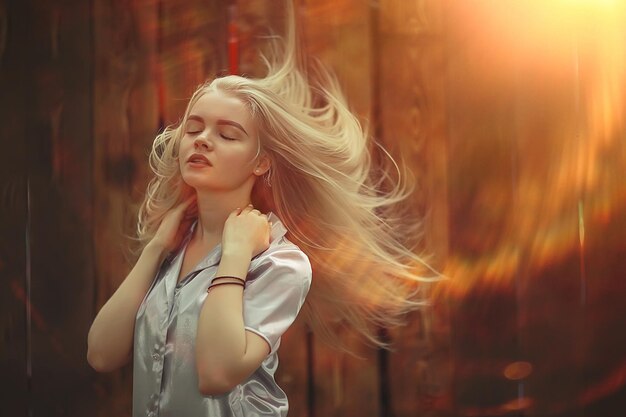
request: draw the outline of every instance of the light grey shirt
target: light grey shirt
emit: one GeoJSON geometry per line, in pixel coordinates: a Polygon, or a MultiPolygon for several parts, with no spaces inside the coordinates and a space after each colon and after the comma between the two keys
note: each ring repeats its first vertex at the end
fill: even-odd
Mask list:
{"type": "Polygon", "coordinates": [[[269,248],[251,259],[243,295],[243,317],[245,329],[254,332],[267,340],[272,349],[258,369],[246,380],[224,395],[206,396],[199,392],[195,345],[199,314],[207,296],[206,290],[215,276],[221,256],[221,244],[217,245],[190,273],[177,284],[185,249],[195,227],[195,222],[184,238],[181,249],[163,262],[136,315],[134,340],[133,381],[133,417],[220,417],[287,416],[288,401],[284,391],[275,383],[274,374],[278,366],[277,350],[280,344],[281,336],[294,321],[304,302],[311,284],[312,272],[308,257],[300,248],[285,237],[286,229],[277,216],[270,211],[267,218],[273,222],[269,248]]]}

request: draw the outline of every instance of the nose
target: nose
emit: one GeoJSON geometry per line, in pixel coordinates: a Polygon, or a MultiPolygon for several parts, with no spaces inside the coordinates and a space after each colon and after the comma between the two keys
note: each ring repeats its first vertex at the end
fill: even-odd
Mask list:
{"type": "Polygon", "coordinates": [[[198,135],[194,141],[194,149],[198,149],[202,148],[206,150],[210,150],[213,149],[213,145],[211,141],[207,140],[207,139],[204,134],[200,134],[202,135],[198,135]]]}

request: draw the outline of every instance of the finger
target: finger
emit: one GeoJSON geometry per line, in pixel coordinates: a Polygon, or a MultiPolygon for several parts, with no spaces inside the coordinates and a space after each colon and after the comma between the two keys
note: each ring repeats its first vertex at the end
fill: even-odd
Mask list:
{"type": "Polygon", "coordinates": [[[196,195],[194,194],[180,204],[179,207],[182,210],[184,210],[188,208],[196,199],[196,195]]]}
{"type": "Polygon", "coordinates": [[[247,213],[253,210],[254,209],[252,204],[249,204],[241,210],[241,212],[242,214],[247,213]]]}

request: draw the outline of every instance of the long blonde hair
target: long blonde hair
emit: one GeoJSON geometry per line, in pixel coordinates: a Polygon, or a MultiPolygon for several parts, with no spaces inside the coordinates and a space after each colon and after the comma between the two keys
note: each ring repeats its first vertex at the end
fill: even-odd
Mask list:
{"type": "Polygon", "coordinates": [[[182,119],[178,124],[168,127],[155,139],[149,161],[155,175],[149,185],[139,212],[137,233],[144,245],[152,238],[165,213],[185,198],[186,187],[181,178],[177,160],[178,144],[183,134],[182,129],[192,107],[204,93],[217,90],[241,99],[259,125],[260,145],[270,158],[271,166],[267,179],[272,187],[258,180],[253,189],[251,199],[256,208],[264,212],[273,211],[288,229],[287,238],[298,245],[308,256],[312,264],[313,282],[302,312],[311,330],[328,344],[351,353],[340,341],[344,329],[354,330],[374,346],[390,348],[378,335],[378,327],[391,327],[401,325],[406,314],[426,303],[420,292],[424,282],[436,280],[438,275],[415,250],[420,236],[420,220],[408,217],[405,202],[413,191],[415,182],[410,171],[401,169],[379,143],[372,139],[349,108],[335,76],[317,62],[306,63],[296,45],[295,18],[290,1],[286,42],[274,36],[268,58],[263,56],[268,72],[264,78],[248,78],[232,75],[216,78],[200,86],[192,96],[182,119]],[[375,155],[387,159],[375,164],[375,155]]]}

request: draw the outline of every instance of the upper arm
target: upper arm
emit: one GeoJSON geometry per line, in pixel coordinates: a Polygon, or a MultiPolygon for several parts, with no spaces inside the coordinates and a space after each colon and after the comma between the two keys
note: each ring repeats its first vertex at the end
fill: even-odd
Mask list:
{"type": "Polygon", "coordinates": [[[269,354],[271,349],[269,344],[266,339],[255,333],[249,330],[245,330],[246,340],[246,352],[245,350],[242,366],[242,377],[237,379],[242,380],[251,375],[254,371],[260,367],[263,361],[269,354]]]}
{"type": "Polygon", "coordinates": [[[304,302],[310,287],[312,274],[310,263],[307,256],[297,247],[286,247],[274,251],[265,258],[251,274],[251,282],[246,286],[243,296],[243,309],[244,327],[247,333],[251,333],[265,341],[270,347],[268,355],[274,353],[278,348],[282,334],[288,329],[295,320],[304,302]]]}
{"type": "Polygon", "coordinates": [[[289,247],[280,249],[269,254],[261,261],[255,269],[249,272],[249,282],[244,289],[243,300],[243,314],[246,345],[245,352],[240,362],[232,369],[228,379],[230,383],[228,390],[246,380],[259,367],[266,358],[277,350],[281,336],[285,332],[295,319],[303,304],[311,283],[311,267],[308,259],[305,254],[298,249],[289,247]]]}
{"type": "Polygon", "coordinates": [[[270,352],[270,347],[266,340],[254,332],[245,331],[246,343],[246,349],[242,358],[236,367],[232,369],[230,375],[227,377],[224,369],[220,370],[225,378],[217,378],[207,385],[203,385],[200,381],[199,391],[205,395],[219,395],[227,393],[237,385],[249,378],[261,365],[270,352]]]}
{"type": "Polygon", "coordinates": [[[88,350],[87,355],[87,361],[92,368],[98,372],[111,372],[121,368],[126,365],[132,360],[133,354],[132,349],[122,358],[116,362],[106,362],[102,360],[99,356],[95,355],[88,350]]]}

